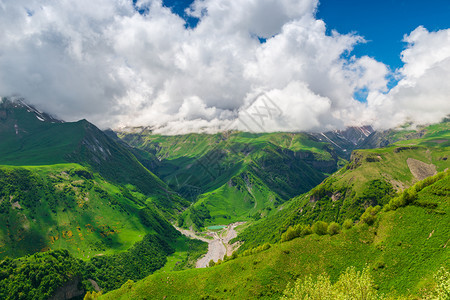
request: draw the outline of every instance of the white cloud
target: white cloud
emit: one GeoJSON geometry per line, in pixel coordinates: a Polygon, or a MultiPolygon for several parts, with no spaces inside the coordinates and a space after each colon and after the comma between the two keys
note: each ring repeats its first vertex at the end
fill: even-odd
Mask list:
{"type": "Polygon", "coordinates": [[[403,39],[409,44],[401,55],[404,65],[397,74],[401,79],[395,87],[386,94],[375,92],[370,93],[368,99],[368,122],[372,121],[378,128],[388,128],[400,125],[408,121],[418,124],[424,124],[438,121],[450,114],[450,70],[450,29],[433,32],[429,32],[421,26],[403,39]]]}
{"type": "Polygon", "coordinates": [[[68,120],[86,118],[102,127],[111,127],[141,125],[153,126],[161,132],[169,133],[201,130],[212,131],[230,126],[242,126],[236,120],[261,104],[251,102],[258,93],[265,91],[281,110],[281,114],[267,121],[263,130],[321,130],[368,122],[387,124],[384,120],[394,116],[400,120],[411,119],[425,121],[441,115],[435,112],[438,102],[448,113],[447,88],[441,78],[448,78],[448,35],[446,31],[431,33],[420,27],[404,39],[410,44],[403,53],[404,67],[399,73],[403,77],[398,86],[386,95],[386,76],[390,73],[385,65],[368,57],[345,57],[357,43],[364,42],[363,38],[352,34],[342,35],[336,32],[327,36],[324,22],[314,18],[318,0],[196,0],[187,13],[202,18],[195,29],[186,29],[183,20],[161,4],[160,0],[140,0],[136,5],[148,8],[148,13],[144,15],[137,13],[130,0],[84,0],[72,1],[28,0],[0,1],[0,95],[20,94],[42,109],[68,120]],[[353,99],[354,92],[364,88],[370,93],[367,106],[353,99]],[[261,44],[257,37],[267,38],[267,43],[261,44]],[[423,110],[428,111],[425,117],[417,112],[423,110]],[[425,101],[434,101],[431,106],[425,101]]]}

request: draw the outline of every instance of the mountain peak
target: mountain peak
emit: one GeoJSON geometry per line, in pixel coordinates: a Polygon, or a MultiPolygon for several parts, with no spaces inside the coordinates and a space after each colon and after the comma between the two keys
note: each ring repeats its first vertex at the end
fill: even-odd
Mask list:
{"type": "Polygon", "coordinates": [[[24,110],[31,115],[32,113],[36,119],[42,122],[59,123],[63,123],[64,121],[58,119],[46,113],[40,111],[33,106],[25,102],[24,98],[19,98],[3,97],[0,101],[0,119],[6,119],[15,110],[24,110]]]}

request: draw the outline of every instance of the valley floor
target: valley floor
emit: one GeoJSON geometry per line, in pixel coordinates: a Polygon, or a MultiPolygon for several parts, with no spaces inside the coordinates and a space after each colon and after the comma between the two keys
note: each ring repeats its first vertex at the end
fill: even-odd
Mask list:
{"type": "Polygon", "coordinates": [[[228,225],[221,230],[209,230],[202,236],[195,232],[191,230],[175,227],[179,232],[186,236],[190,238],[197,239],[208,243],[208,250],[207,254],[198,260],[196,264],[196,268],[204,268],[208,267],[210,261],[212,260],[216,263],[219,259],[223,260],[225,255],[231,256],[232,254],[239,247],[238,243],[232,244],[229,242],[237,236],[236,227],[245,223],[243,222],[237,222],[228,225]]]}

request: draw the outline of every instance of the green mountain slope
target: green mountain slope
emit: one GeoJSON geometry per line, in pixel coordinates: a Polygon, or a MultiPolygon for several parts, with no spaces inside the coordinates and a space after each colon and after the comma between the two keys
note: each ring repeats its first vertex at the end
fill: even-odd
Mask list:
{"type": "Polygon", "coordinates": [[[336,170],[341,159],[329,143],[320,141],[311,135],[303,133],[294,134],[286,133],[256,134],[237,132],[229,132],[212,135],[202,134],[192,134],[180,136],[169,136],[153,135],[147,130],[135,130],[135,132],[121,132],[117,135],[124,141],[135,148],[134,153],[141,161],[174,189],[195,202],[179,219],[181,225],[200,228],[205,225],[229,223],[238,220],[258,219],[269,214],[282,203],[294,196],[309,190],[325,178],[326,174],[336,170]]]}
{"type": "Polygon", "coordinates": [[[250,226],[238,237],[245,242],[240,251],[259,245],[264,242],[274,242],[280,239],[280,233],[284,232],[290,226],[297,224],[311,224],[319,220],[329,222],[334,221],[342,224],[347,219],[357,219],[368,206],[384,205],[398,192],[412,185],[417,181],[450,167],[448,159],[450,155],[450,150],[446,142],[435,143],[435,141],[448,141],[448,129],[449,123],[429,126],[430,133],[418,139],[399,142],[387,148],[354,151],[350,162],[319,185],[310,191],[287,202],[273,215],[250,226]],[[440,130],[431,130],[436,127],[440,130]]]}
{"type": "Polygon", "coordinates": [[[147,234],[156,234],[166,239],[176,236],[176,231],[159,212],[151,199],[138,192],[109,183],[100,176],[77,164],[63,164],[47,166],[23,167],[0,166],[0,257],[17,257],[51,249],[67,249],[77,257],[87,259],[100,254],[108,254],[128,249],[147,234]]]}
{"type": "Polygon", "coordinates": [[[189,242],[177,232],[167,220],[176,216],[188,202],[170,189],[167,185],[144,167],[127,148],[116,142],[87,121],[67,123],[55,119],[18,100],[1,99],[0,107],[0,258],[24,256],[43,251],[66,249],[71,255],[89,262],[89,275],[105,290],[116,288],[129,278],[140,279],[165,265],[168,256],[182,248],[185,257],[189,253],[184,244],[189,242]]]}
{"type": "Polygon", "coordinates": [[[435,141],[439,144],[446,141],[448,147],[448,140],[450,132],[448,124],[450,119],[446,118],[440,123],[429,126],[420,126],[416,129],[409,129],[407,125],[399,128],[382,131],[378,131],[373,133],[359,145],[359,148],[366,149],[384,147],[397,142],[421,139],[423,143],[424,139],[431,141],[435,141]],[[440,137],[436,141],[435,137],[440,137]]]}
{"type": "Polygon", "coordinates": [[[450,253],[448,247],[450,229],[448,225],[450,221],[450,177],[448,171],[443,178],[419,191],[416,199],[412,204],[393,210],[380,212],[376,215],[374,224],[370,226],[362,222],[349,229],[344,229],[338,234],[321,236],[314,234],[255,250],[251,255],[238,257],[211,268],[152,275],[136,283],[129,282],[117,290],[106,294],[100,299],[143,299],[147,297],[160,298],[168,297],[187,298],[247,299],[258,297],[267,299],[280,297],[287,284],[309,275],[316,276],[324,272],[329,273],[333,282],[348,266],[354,266],[358,271],[368,266],[380,293],[397,298],[401,295],[422,296],[436,284],[432,276],[442,267],[450,268],[450,253]]]}
{"type": "Polygon", "coordinates": [[[176,211],[187,205],[186,201],[171,191],[167,185],[141,165],[137,159],[124,147],[113,140],[93,125],[85,120],[67,123],[53,119],[21,101],[13,101],[3,98],[0,103],[0,165],[13,165],[17,166],[28,165],[45,165],[69,163],[77,163],[90,168],[112,183],[121,184],[132,184],[141,192],[152,197],[155,203],[169,216],[174,216],[176,211]]]}

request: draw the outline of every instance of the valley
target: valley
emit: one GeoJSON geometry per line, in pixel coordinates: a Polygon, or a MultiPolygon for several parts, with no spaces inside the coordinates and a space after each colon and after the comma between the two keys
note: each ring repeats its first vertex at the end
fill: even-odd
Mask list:
{"type": "Polygon", "coordinates": [[[25,104],[4,99],[0,108],[0,299],[16,299],[17,291],[34,299],[62,294],[65,289],[72,289],[74,294],[101,299],[177,298],[281,298],[288,284],[307,277],[328,274],[333,282],[350,269],[367,270],[380,293],[396,298],[404,295],[421,298],[439,283],[435,278],[441,268],[448,270],[450,266],[449,237],[449,171],[450,139],[449,120],[412,130],[401,129],[379,132],[367,127],[320,133],[251,133],[231,131],[214,134],[193,134],[170,136],[154,134],[147,128],[133,128],[115,132],[108,130],[103,132],[87,121],[63,122],[44,114],[25,104]]]}
{"type": "Polygon", "coordinates": [[[450,0],[367,1],[297,0],[17,0],[0,0],[0,300],[317,300],[450,300],[450,0]]]}

